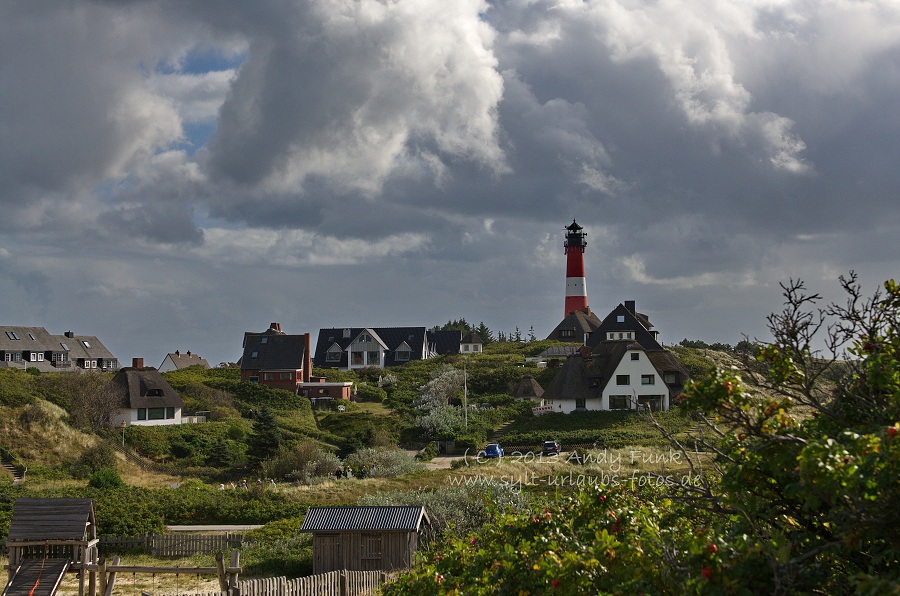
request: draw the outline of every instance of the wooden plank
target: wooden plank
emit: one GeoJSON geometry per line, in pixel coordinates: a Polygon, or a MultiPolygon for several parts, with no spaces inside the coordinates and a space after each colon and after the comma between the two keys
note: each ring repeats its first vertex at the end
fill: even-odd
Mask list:
{"type": "Polygon", "coordinates": [[[7,585],[4,591],[4,596],[52,596],[58,588],[60,583],[68,568],[69,561],[65,559],[30,559],[23,562],[7,585]]]}

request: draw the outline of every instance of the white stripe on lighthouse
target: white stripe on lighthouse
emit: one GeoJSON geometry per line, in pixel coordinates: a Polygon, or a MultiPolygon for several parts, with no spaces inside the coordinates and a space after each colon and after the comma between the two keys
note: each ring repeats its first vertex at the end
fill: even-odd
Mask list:
{"type": "Polygon", "coordinates": [[[587,296],[585,281],[585,277],[568,277],[566,280],[566,297],[577,296],[587,296]]]}

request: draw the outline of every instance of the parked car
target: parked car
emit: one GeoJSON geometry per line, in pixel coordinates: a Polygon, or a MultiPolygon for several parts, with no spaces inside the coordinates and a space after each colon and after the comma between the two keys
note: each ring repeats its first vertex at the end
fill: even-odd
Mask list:
{"type": "Polygon", "coordinates": [[[551,455],[558,455],[561,450],[560,445],[557,441],[553,440],[544,441],[542,448],[542,455],[548,456],[551,455]]]}
{"type": "Polygon", "coordinates": [[[504,454],[504,450],[499,444],[495,443],[487,444],[482,453],[484,458],[502,458],[504,454]]]}

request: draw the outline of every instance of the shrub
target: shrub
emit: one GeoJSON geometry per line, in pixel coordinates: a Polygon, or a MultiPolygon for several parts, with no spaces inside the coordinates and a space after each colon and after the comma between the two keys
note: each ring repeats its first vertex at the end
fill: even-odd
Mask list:
{"type": "Polygon", "coordinates": [[[88,484],[89,487],[97,489],[113,489],[125,486],[124,482],[115,470],[110,468],[102,468],[93,473],[90,477],[88,484]]]}
{"type": "Polygon", "coordinates": [[[111,446],[105,442],[101,442],[95,446],[85,450],[80,458],[72,465],[71,472],[72,476],[76,478],[87,478],[99,471],[104,469],[115,470],[117,463],[115,453],[111,446]]]}
{"type": "Polygon", "coordinates": [[[356,400],[363,402],[384,402],[387,396],[387,392],[377,385],[365,384],[358,384],[356,390],[356,400]]]}
{"type": "Polygon", "coordinates": [[[425,469],[425,465],[406,452],[395,448],[364,448],[348,456],[345,461],[346,465],[352,468],[356,476],[384,477],[391,477],[403,474],[421,471],[425,469]]]}
{"type": "Polygon", "coordinates": [[[261,462],[260,469],[265,477],[291,480],[307,484],[311,483],[316,478],[332,477],[337,469],[341,467],[341,462],[334,454],[324,450],[314,441],[308,440],[288,446],[282,446],[274,456],[261,462]]]}

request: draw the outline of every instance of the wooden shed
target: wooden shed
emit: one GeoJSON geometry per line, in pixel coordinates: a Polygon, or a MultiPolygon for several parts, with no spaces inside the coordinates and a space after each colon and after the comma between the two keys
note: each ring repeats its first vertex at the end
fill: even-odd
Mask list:
{"type": "Polygon", "coordinates": [[[413,561],[414,554],[431,531],[431,523],[423,506],[337,506],[333,507],[309,507],[300,531],[313,533],[313,573],[318,574],[336,570],[387,571],[410,568],[413,561]]]}
{"type": "MultiPolygon", "coordinates": [[[[71,569],[79,574],[79,595],[84,595],[85,565],[96,565],[98,557],[98,543],[93,503],[92,499],[58,498],[20,498],[15,501],[7,541],[9,580],[3,592],[5,596],[17,596],[21,595],[42,596],[54,594],[66,572],[71,569]]],[[[93,571],[89,571],[90,590],[93,595],[97,573],[93,571]]]]}

